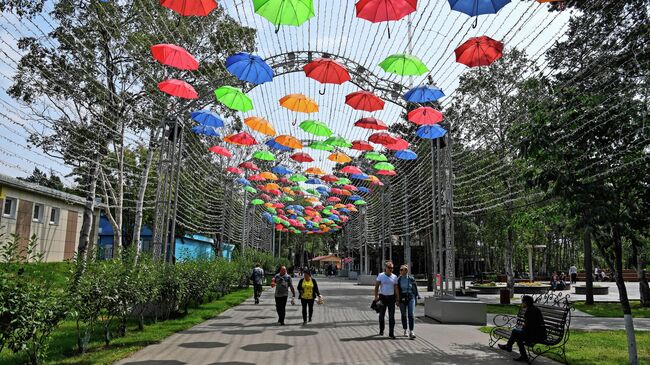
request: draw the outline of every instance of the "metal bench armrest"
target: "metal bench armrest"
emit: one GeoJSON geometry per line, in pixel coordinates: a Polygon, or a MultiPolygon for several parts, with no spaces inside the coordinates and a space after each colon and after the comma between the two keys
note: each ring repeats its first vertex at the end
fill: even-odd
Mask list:
{"type": "Polygon", "coordinates": [[[518,318],[517,316],[502,314],[498,314],[500,315],[496,315],[493,319],[493,324],[498,327],[502,327],[515,328],[517,324],[517,320],[518,318]]]}

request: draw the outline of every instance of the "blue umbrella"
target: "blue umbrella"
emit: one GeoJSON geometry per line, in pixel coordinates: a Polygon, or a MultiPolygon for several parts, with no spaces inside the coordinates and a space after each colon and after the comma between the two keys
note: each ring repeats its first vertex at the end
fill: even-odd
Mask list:
{"type": "Polygon", "coordinates": [[[284,146],[278,143],[273,139],[275,138],[271,138],[265,142],[266,145],[272,148],[282,151],[290,151],[293,150],[289,147],[284,146]]]}
{"type": "Polygon", "coordinates": [[[317,178],[312,178],[305,181],[306,184],[310,184],[317,185],[323,184],[323,181],[321,179],[317,178]]]}
{"type": "Polygon", "coordinates": [[[413,88],[403,95],[403,99],[409,102],[418,103],[422,103],[435,101],[445,96],[444,92],[440,88],[433,86],[426,85],[413,88]]]}
{"type": "Polygon", "coordinates": [[[228,71],[242,81],[246,81],[255,84],[260,84],[272,81],[274,75],[273,71],[268,64],[265,63],[263,59],[258,56],[242,52],[229,56],[226,60],[226,67],[228,71]]]}
{"type": "Polygon", "coordinates": [[[197,134],[200,134],[210,136],[219,137],[220,135],[216,130],[215,128],[211,126],[201,125],[196,125],[191,128],[191,131],[197,134]]]}
{"type": "Polygon", "coordinates": [[[368,188],[361,186],[359,188],[358,186],[358,191],[362,193],[368,193],[371,191],[368,188]]]}
{"type": "Polygon", "coordinates": [[[363,174],[353,174],[350,176],[352,179],[365,180],[369,178],[369,175],[365,174],[361,173],[363,174]]]}
{"type": "Polygon", "coordinates": [[[347,199],[354,201],[360,200],[363,198],[357,195],[353,195],[351,196],[347,199]]]}
{"type": "Polygon", "coordinates": [[[345,213],[348,214],[350,213],[349,209],[345,208],[341,208],[337,210],[341,213],[345,213]]]}
{"type": "Polygon", "coordinates": [[[416,133],[418,137],[426,139],[434,139],[442,137],[446,134],[446,130],[438,125],[424,125],[419,127],[416,133]]]}
{"type": "Polygon", "coordinates": [[[417,154],[413,151],[408,149],[404,149],[396,152],[395,155],[396,158],[404,160],[413,160],[417,159],[417,154]]]}
{"type": "Polygon", "coordinates": [[[235,178],[235,183],[236,182],[242,185],[250,186],[252,184],[246,179],[241,177],[236,179],[235,178]]]}
{"type": "Polygon", "coordinates": [[[449,3],[452,10],[458,11],[466,14],[470,16],[476,16],[484,14],[495,14],[504,6],[511,2],[508,0],[448,0],[449,3]]]}
{"type": "Polygon", "coordinates": [[[264,220],[268,223],[272,224],[273,222],[273,218],[271,214],[267,212],[263,212],[261,215],[264,220]]]}
{"type": "Polygon", "coordinates": [[[322,195],[322,193],[326,193],[329,192],[329,188],[325,186],[318,186],[320,187],[316,187],[317,192],[318,190],[322,195]]]}
{"type": "Polygon", "coordinates": [[[203,125],[217,128],[224,127],[224,122],[219,115],[209,110],[198,110],[191,113],[191,118],[195,121],[203,125]]]}
{"type": "Polygon", "coordinates": [[[278,165],[272,168],[272,172],[277,174],[284,175],[289,174],[293,174],[293,171],[284,166],[280,165],[278,165]]]}

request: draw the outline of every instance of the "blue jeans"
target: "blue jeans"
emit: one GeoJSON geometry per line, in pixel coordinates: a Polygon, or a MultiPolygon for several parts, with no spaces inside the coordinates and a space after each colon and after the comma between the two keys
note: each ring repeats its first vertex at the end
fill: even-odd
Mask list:
{"type": "Polygon", "coordinates": [[[407,329],[414,330],[414,314],[415,310],[416,302],[415,298],[411,298],[407,303],[401,302],[400,303],[401,320],[404,331],[407,329]],[[408,315],[408,329],[407,326],[407,313],[408,315]]]}

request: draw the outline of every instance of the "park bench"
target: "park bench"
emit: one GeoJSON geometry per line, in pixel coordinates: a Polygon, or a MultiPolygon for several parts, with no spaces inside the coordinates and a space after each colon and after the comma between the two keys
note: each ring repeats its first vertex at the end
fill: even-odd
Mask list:
{"type": "MultiPolygon", "coordinates": [[[[536,343],[526,343],[526,348],[528,353],[529,363],[531,363],[539,356],[545,354],[555,354],[566,364],[568,364],[565,351],[565,347],[569,337],[569,333],[572,307],[569,301],[569,295],[564,295],[561,293],[549,293],[545,294],[541,294],[535,298],[535,306],[539,308],[543,315],[547,335],[543,341],[536,343]]],[[[495,326],[490,333],[490,346],[493,347],[499,340],[503,339],[507,340],[510,336],[513,328],[519,328],[523,327],[525,310],[520,309],[517,316],[505,315],[497,315],[493,321],[495,326]]]]}

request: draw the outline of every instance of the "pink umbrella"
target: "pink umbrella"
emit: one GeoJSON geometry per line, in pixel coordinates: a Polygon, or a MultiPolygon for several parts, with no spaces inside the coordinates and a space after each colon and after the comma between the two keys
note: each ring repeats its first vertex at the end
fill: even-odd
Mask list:
{"type": "Polygon", "coordinates": [[[194,88],[189,84],[182,80],[174,79],[170,79],[161,82],[157,85],[159,89],[169,95],[179,97],[185,99],[197,99],[198,95],[194,88]]]}

